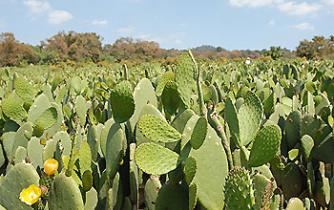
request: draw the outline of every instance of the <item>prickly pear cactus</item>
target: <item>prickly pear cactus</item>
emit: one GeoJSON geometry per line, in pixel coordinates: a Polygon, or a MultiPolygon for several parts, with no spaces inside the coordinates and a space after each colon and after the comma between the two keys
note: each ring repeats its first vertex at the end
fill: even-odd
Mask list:
{"type": "Polygon", "coordinates": [[[156,88],[156,92],[157,96],[161,96],[166,84],[171,81],[174,81],[175,77],[175,73],[172,71],[168,71],[164,73],[159,79],[158,84],[156,88]]]}
{"type": "Polygon", "coordinates": [[[165,143],[179,141],[181,138],[181,134],[175,129],[171,126],[165,121],[154,115],[143,115],[139,120],[137,124],[137,127],[144,136],[151,141],[157,142],[161,142],[165,143]]]}
{"type": "Polygon", "coordinates": [[[0,180],[0,204],[7,209],[33,209],[33,208],[25,204],[19,200],[19,195],[22,190],[32,184],[39,185],[39,177],[33,166],[31,164],[23,163],[19,163],[12,167],[4,178],[0,180]]]}
{"type": "Polygon", "coordinates": [[[169,182],[165,184],[164,184],[160,190],[156,201],[155,208],[157,210],[173,209],[178,210],[183,210],[188,208],[188,195],[185,186],[183,186],[179,184],[169,182]]]}
{"type": "Polygon", "coordinates": [[[12,120],[19,124],[27,117],[27,113],[23,106],[24,105],[24,101],[15,93],[12,93],[2,100],[2,110],[5,115],[12,120]]]}
{"type": "Polygon", "coordinates": [[[139,119],[141,115],[142,110],[145,106],[150,105],[156,107],[158,107],[158,103],[157,98],[155,94],[154,88],[151,81],[146,78],[142,78],[139,82],[135,88],[133,95],[134,99],[135,106],[135,110],[134,113],[130,119],[130,123],[132,131],[135,129],[135,126],[139,119]]]}
{"type": "Polygon", "coordinates": [[[49,128],[56,123],[58,118],[58,114],[56,108],[52,107],[51,107],[46,110],[38,117],[34,123],[34,131],[37,136],[41,136],[44,130],[48,129],[49,128]]]}
{"type": "Polygon", "coordinates": [[[113,90],[112,90],[110,99],[111,101],[111,106],[113,114],[113,116],[116,122],[121,123],[122,123],[128,120],[133,114],[135,109],[135,105],[132,92],[132,87],[129,81],[122,81],[121,83],[117,84],[113,90]]]}
{"type": "Polygon", "coordinates": [[[139,168],[145,172],[145,173],[153,175],[160,175],[165,174],[175,169],[179,163],[179,155],[176,153],[164,147],[154,143],[143,143],[136,148],[135,155],[135,160],[139,168]]]}
{"type": "Polygon", "coordinates": [[[57,175],[52,186],[50,190],[49,198],[48,202],[48,206],[50,210],[58,210],[67,209],[80,210],[84,209],[84,205],[79,188],[75,181],[71,177],[67,177],[63,174],[57,175]]]}
{"type": "Polygon", "coordinates": [[[190,142],[193,148],[195,149],[199,149],[202,145],[206,137],[207,133],[208,125],[207,121],[205,117],[200,117],[197,122],[194,128],[193,132],[191,136],[190,142]]]}
{"type": "MultiPolygon", "coordinates": [[[[196,172],[191,184],[195,184],[197,188],[197,194],[198,200],[202,206],[208,209],[222,209],[224,205],[224,189],[225,179],[228,173],[228,167],[227,158],[220,139],[212,128],[208,127],[207,135],[202,145],[199,149],[190,151],[189,157],[193,158],[196,162],[196,172]],[[211,176],[211,179],[206,178],[211,176]],[[221,161],[214,161],[219,160],[221,161]]],[[[198,116],[193,116],[196,118],[198,116]]],[[[194,121],[195,124],[197,121],[194,121]]]]}
{"type": "Polygon", "coordinates": [[[30,107],[33,102],[36,93],[35,89],[32,84],[30,84],[28,80],[27,80],[21,76],[18,76],[16,75],[13,82],[14,86],[15,92],[24,102],[27,107],[30,107]]]}
{"type": "Polygon", "coordinates": [[[240,107],[238,111],[236,109],[231,100],[229,98],[226,102],[225,117],[235,141],[238,147],[245,146],[255,139],[256,134],[259,129],[263,114],[263,107],[259,98],[252,92],[248,92],[245,97],[243,103],[240,107]]]}
{"type": "Polygon", "coordinates": [[[184,53],[177,61],[177,68],[175,74],[175,79],[181,99],[182,100],[186,107],[190,107],[190,102],[192,94],[192,90],[194,89],[195,83],[194,77],[196,69],[190,56],[186,53],[184,53]]]}
{"type": "Polygon", "coordinates": [[[249,161],[249,165],[253,167],[259,166],[264,164],[268,162],[273,159],[279,150],[281,139],[282,137],[280,128],[276,125],[272,124],[274,125],[268,125],[264,127],[260,130],[255,138],[255,140],[250,153],[249,161]]]}
{"type": "Polygon", "coordinates": [[[229,173],[227,177],[224,189],[225,197],[225,204],[226,208],[231,210],[238,209],[249,209],[249,210],[253,209],[255,202],[253,186],[253,183],[249,173],[245,168],[233,168],[229,173]]]}

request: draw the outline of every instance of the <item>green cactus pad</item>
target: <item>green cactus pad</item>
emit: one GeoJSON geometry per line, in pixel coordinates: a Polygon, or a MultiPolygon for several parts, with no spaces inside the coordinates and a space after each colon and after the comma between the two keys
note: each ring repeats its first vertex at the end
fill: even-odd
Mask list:
{"type": "Polygon", "coordinates": [[[253,141],[255,137],[258,130],[259,130],[261,121],[262,119],[263,111],[263,107],[260,100],[254,93],[250,92],[249,91],[244,99],[244,103],[241,106],[238,112],[238,117],[240,133],[240,144],[243,146],[247,145],[252,141],[253,141]]]}
{"type": "Polygon", "coordinates": [[[224,186],[225,200],[225,205],[227,209],[232,210],[239,209],[248,210],[252,210],[254,205],[255,197],[254,199],[253,183],[250,177],[250,175],[248,171],[244,168],[241,168],[237,167],[230,170],[230,171],[226,180],[225,187],[224,186]]]}
{"type": "Polygon", "coordinates": [[[137,124],[137,127],[144,136],[151,141],[157,142],[161,142],[165,143],[179,141],[181,138],[181,134],[175,129],[171,126],[165,121],[158,117],[153,115],[143,115],[139,120],[137,124]]]}
{"type": "Polygon", "coordinates": [[[303,155],[306,159],[307,161],[310,158],[311,152],[314,146],[314,142],[312,138],[308,135],[304,135],[301,139],[301,146],[303,155]]]}
{"type": "Polygon", "coordinates": [[[161,96],[166,84],[171,81],[174,81],[175,77],[175,75],[173,71],[168,71],[166,72],[159,78],[157,87],[156,88],[156,92],[157,96],[161,96]]]}
{"type": "Polygon", "coordinates": [[[192,157],[188,157],[186,161],[185,162],[184,171],[185,179],[188,185],[190,185],[196,173],[196,160],[193,158],[192,157]]]}
{"type": "Polygon", "coordinates": [[[137,122],[142,114],[142,112],[143,108],[149,105],[149,106],[158,107],[157,97],[156,97],[155,93],[154,88],[150,80],[146,78],[142,78],[139,82],[135,88],[133,96],[134,96],[135,109],[134,113],[130,119],[130,122],[132,131],[133,131],[137,122]]]}
{"type": "Polygon", "coordinates": [[[169,182],[165,184],[164,184],[160,190],[156,201],[155,209],[158,210],[164,210],[168,209],[179,210],[184,210],[188,208],[188,194],[184,186],[170,182],[169,182]]]}
{"type": "Polygon", "coordinates": [[[42,113],[49,108],[51,104],[50,103],[49,98],[44,94],[40,94],[35,98],[34,102],[30,108],[28,112],[28,118],[27,120],[31,122],[35,122],[42,113]]]}
{"type": "Polygon", "coordinates": [[[155,205],[157,197],[161,187],[161,184],[158,177],[150,177],[152,178],[148,179],[145,185],[144,192],[145,199],[145,203],[149,210],[150,209],[155,209],[155,205]]]}
{"type": "Polygon", "coordinates": [[[61,175],[56,176],[54,180],[54,182],[50,190],[49,195],[48,205],[50,210],[69,210],[67,209],[76,210],[80,210],[84,209],[84,206],[80,190],[78,186],[75,181],[71,177],[67,177],[63,174],[59,174],[61,175]]]}
{"type": "Polygon", "coordinates": [[[239,146],[241,147],[241,143],[239,141],[239,129],[240,131],[238,116],[236,109],[233,103],[230,98],[228,98],[225,103],[224,119],[225,119],[229,127],[231,134],[236,141],[239,142],[239,146]]]}
{"type": "Polygon", "coordinates": [[[12,93],[2,100],[2,110],[5,115],[12,120],[19,124],[27,117],[27,113],[23,106],[24,102],[21,98],[14,93],[12,93]]]}
{"type": "Polygon", "coordinates": [[[270,179],[261,174],[256,174],[253,178],[254,185],[255,201],[254,209],[261,209],[261,207],[265,209],[268,209],[268,207],[270,204],[272,195],[273,195],[274,186],[270,179]]]}
{"type": "Polygon", "coordinates": [[[18,76],[14,78],[14,86],[15,92],[24,102],[26,104],[29,106],[32,104],[35,96],[36,92],[33,86],[24,78],[20,76],[18,76]]]}
{"type": "Polygon", "coordinates": [[[30,139],[28,143],[27,148],[28,157],[31,161],[32,165],[34,165],[35,168],[39,167],[42,168],[43,166],[43,156],[42,158],[43,150],[44,146],[40,144],[40,139],[35,137],[34,137],[30,139]]]}
{"type": "Polygon", "coordinates": [[[19,146],[16,150],[15,154],[15,158],[14,159],[16,164],[18,163],[25,162],[25,160],[27,156],[27,151],[25,147],[23,147],[19,146]]]}
{"type": "Polygon", "coordinates": [[[89,171],[93,170],[91,168],[92,157],[90,147],[86,140],[85,140],[80,143],[79,157],[79,161],[80,171],[81,175],[83,175],[85,171],[89,171]]]}
{"type": "Polygon", "coordinates": [[[107,203],[107,207],[106,209],[120,210],[123,200],[123,193],[122,182],[120,181],[120,177],[119,173],[116,173],[115,177],[113,179],[112,184],[112,188],[108,190],[107,203]]]}
{"type": "Polygon", "coordinates": [[[135,160],[139,168],[145,172],[145,173],[155,175],[160,175],[165,174],[175,169],[179,163],[179,155],[176,153],[164,147],[154,143],[144,143],[140,145],[136,148],[135,155],[135,160]]]}
{"type": "Polygon", "coordinates": [[[256,137],[253,145],[251,151],[249,159],[249,165],[253,167],[259,166],[268,162],[273,159],[279,150],[280,146],[281,139],[282,137],[280,128],[276,125],[272,124],[274,125],[268,125],[262,128],[258,133],[256,137]]]}
{"type": "Polygon", "coordinates": [[[111,126],[110,131],[107,138],[106,147],[106,157],[105,155],[106,161],[106,168],[109,176],[112,178],[114,177],[118,169],[119,165],[121,161],[123,149],[124,142],[126,141],[124,132],[120,125],[121,124],[116,123],[115,124],[111,126]]]}
{"type": "Polygon", "coordinates": [[[5,162],[5,157],[1,144],[0,147],[0,167],[2,167],[2,166],[5,162]]]}
{"type": "Polygon", "coordinates": [[[32,165],[24,163],[19,163],[12,167],[4,178],[0,180],[0,204],[8,210],[15,209],[25,210],[26,209],[33,209],[33,208],[25,204],[19,200],[19,195],[22,190],[32,184],[34,184],[38,186],[39,182],[39,176],[32,165]]]}
{"type": "Polygon", "coordinates": [[[197,122],[192,133],[190,141],[191,145],[193,149],[199,149],[203,143],[206,137],[208,126],[208,125],[207,121],[205,117],[200,117],[197,122]]]}
{"type": "Polygon", "coordinates": [[[171,115],[175,114],[178,108],[182,102],[179,95],[177,87],[177,84],[173,81],[171,81],[166,84],[161,96],[161,101],[163,105],[164,109],[167,113],[171,115]]]}
{"type": "Polygon", "coordinates": [[[301,118],[301,113],[297,111],[294,111],[290,113],[287,119],[284,130],[285,130],[287,143],[288,144],[288,148],[291,149],[296,145],[296,143],[300,141],[301,118]]]}
{"type": "Polygon", "coordinates": [[[51,107],[46,110],[38,117],[34,123],[35,125],[34,131],[37,136],[41,136],[44,130],[48,129],[56,123],[58,118],[58,114],[56,108],[52,107],[51,107]]]}
{"type": "Polygon", "coordinates": [[[83,96],[80,95],[76,97],[75,104],[75,111],[78,116],[80,123],[81,126],[84,126],[86,122],[86,118],[88,109],[89,109],[89,105],[83,96]]]}
{"type": "Polygon", "coordinates": [[[223,209],[224,203],[224,195],[223,188],[224,190],[225,179],[228,174],[228,167],[227,158],[223,147],[220,139],[214,130],[209,126],[208,129],[206,138],[200,148],[196,150],[191,150],[189,156],[195,159],[196,163],[196,173],[192,181],[192,184],[196,184],[197,188],[197,193],[198,199],[202,206],[206,208],[206,209],[219,210],[223,209]]]}
{"type": "MultiPolygon", "coordinates": [[[[30,122],[26,122],[28,123],[25,123],[20,127],[16,133],[12,146],[11,150],[12,150],[11,154],[14,155],[16,151],[16,149],[20,146],[25,147],[26,149],[28,142],[32,136],[33,128],[32,129],[32,125],[30,122]]],[[[10,157],[11,158],[14,156],[10,157]]]]}
{"type": "Polygon", "coordinates": [[[194,184],[193,184],[189,186],[189,210],[191,210],[195,209],[197,202],[198,197],[197,186],[194,184]]]}
{"type": "Polygon", "coordinates": [[[191,109],[187,109],[181,113],[176,117],[172,123],[172,125],[175,129],[181,133],[183,133],[185,127],[188,121],[194,114],[194,113],[191,109]]]}
{"type": "Polygon", "coordinates": [[[177,61],[177,64],[175,76],[175,81],[177,85],[180,96],[181,99],[186,106],[187,107],[189,107],[192,94],[195,84],[194,75],[195,71],[195,67],[191,58],[187,53],[182,54],[177,61]]]}
{"type": "Polygon", "coordinates": [[[113,114],[113,116],[116,122],[121,123],[122,123],[128,120],[133,114],[135,109],[135,105],[132,92],[132,88],[130,82],[126,81],[122,81],[121,83],[117,84],[111,93],[111,106],[113,114]]]}
{"type": "Polygon", "coordinates": [[[98,195],[97,191],[93,188],[92,188],[87,192],[86,193],[86,199],[84,207],[84,210],[92,210],[96,208],[98,201],[98,195]]]}

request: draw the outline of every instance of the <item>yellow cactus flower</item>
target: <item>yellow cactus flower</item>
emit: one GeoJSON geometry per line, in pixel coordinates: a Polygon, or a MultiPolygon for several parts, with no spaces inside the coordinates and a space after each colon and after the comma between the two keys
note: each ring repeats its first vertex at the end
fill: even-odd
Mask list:
{"type": "Polygon", "coordinates": [[[23,202],[30,206],[34,204],[38,201],[41,196],[42,192],[40,188],[34,184],[33,184],[28,187],[24,189],[21,191],[19,199],[23,202]]]}
{"type": "Polygon", "coordinates": [[[49,175],[50,176],[54,175],[57,171],[58,167],[58,161],[54,159],[49,159],[45,161],[44,164],[44,170],[45,174],[49,175]]]}

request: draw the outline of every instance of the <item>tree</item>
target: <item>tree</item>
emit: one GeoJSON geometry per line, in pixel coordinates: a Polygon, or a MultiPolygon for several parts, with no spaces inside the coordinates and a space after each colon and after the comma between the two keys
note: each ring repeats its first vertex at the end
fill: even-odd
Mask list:
{"type": "Polygon", "coordinates": [[[34,53],[31,46],[21,43],[17,41],[12,33],[6,32],[7,33],[2,33],[0,36],[0,66],[13,66],[18,65],[23,62],[32,63],[36,63],[38,59],[36,55],[34,53]]]}
{"type": "Polygon", "coordinates": [[[76,61],[87,60],[91,60],[94,62],[100,61],[99,60],[102,55],[102,46],[101,37],[95,33],[77,33],[72,31],[67,33],[61,32],[55,35],[48,39],[44,42],[42,42],[42,47],[46,50],[57,54],[56,59],[61,61],[70,60],[76,61]]]}

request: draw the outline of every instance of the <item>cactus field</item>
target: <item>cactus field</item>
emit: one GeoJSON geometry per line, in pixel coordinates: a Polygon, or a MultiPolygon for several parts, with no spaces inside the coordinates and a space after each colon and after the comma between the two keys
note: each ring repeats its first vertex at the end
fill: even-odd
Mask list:
{"type": "Polygon", "coordinates": [[[107,67],[92,65],[77,67],[30,66],[23,68],[0,68],[0,210],[102,210],[106,209],[123,210],[273,210],[281,209],[296,210],[334,210],[334,64],[334,60],[308,61],[302,59],[280,60],[266,60],[211,62],[195,58],[190,51],[178,57],[174,63],[161,65],[156,63],[129,66],[118,64],[107,67]]]}

